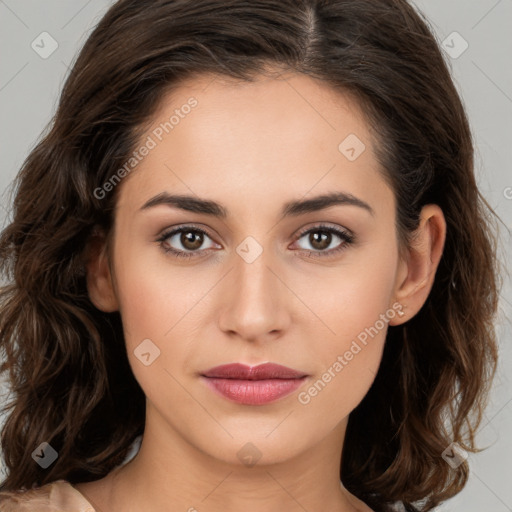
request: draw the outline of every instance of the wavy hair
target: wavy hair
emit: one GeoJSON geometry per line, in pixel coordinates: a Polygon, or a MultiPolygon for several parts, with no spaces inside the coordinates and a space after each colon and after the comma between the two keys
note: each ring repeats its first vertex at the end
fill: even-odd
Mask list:
{"type": "Polygon", "coordinates": [[[87,294],[84,263],[88,240],[96,225],[111,233],[119,186],[104,197],[97,192],[127,160],[163,97],[184,79],[206,73],[249,81],[275,67],[305,74],[357,99],[372,131],[374,147],[384,176],[396,195],[396,228],[401,252],[408,247],[424,204],[435,203],[442,208],[447,224],[446,241],[430,295],[421,310],[404,325],[389,327],[381,366],[371,389],[349,418],[340,474],[344,487],[378,511],[398,501],[409,510],[427,511],[461,491],[469,477],[467,462],[453,470],[440,455],[454,441],[467,451],[476,452],[475,438],[497,363],[497,345],[494,324],[500,287],[494,212],[478,190],[474,173],[474,149],[469,122],[446,61],[426,18],[405,0],[120,0],[110,7],[83,46],[65,82],[56,113],[18,173],[11,220],[0,236],[0,269],[7,283],[0,291],[0,348],[4,359],[0,371],[6,373],[13,398],[3,407],[7,418],[0,436],[8,475],[0,489],[9,491],[42,485],[61,478],[75,483],[100,479],[123,462],[135,438],[144,432],[145,396],[129,367],[119,313],[103,313],[93,306],[87,294]],[[42,470],[32,459],[31,452],[45,440],[60,454],[50,467],[42,470]]]}

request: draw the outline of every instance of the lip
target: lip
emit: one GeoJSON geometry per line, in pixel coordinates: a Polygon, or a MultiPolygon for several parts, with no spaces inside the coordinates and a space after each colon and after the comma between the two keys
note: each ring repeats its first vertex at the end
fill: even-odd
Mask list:
{"type": "Polygon", "coordinates": [[[294,379],[303,377],[308,374],[295,370],[288,367],[273,363],[265,363],[253,367],[238,363],[227,364],[214,367],[201,374],[206,377],[215,378],[250,380],[279,379],[294,379]]]}
{"type": "Polygon", "coordinates": [[[302,372],[274,363],[267,363],[252,367],[236,363],[223,365],[212,368],[201,375],[202,380],[211,390],[236,403],[248,405],[260,405],[270,403],[290,394],[303,384],[308,375],[302,372]]]}

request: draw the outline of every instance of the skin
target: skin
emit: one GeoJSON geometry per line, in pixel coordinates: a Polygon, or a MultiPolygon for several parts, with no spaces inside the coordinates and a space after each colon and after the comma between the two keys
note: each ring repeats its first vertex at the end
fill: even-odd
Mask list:
{"type": "MultiPolygon", "coordinates": [[[[99,310],[121,312],[130,365],[147,398],[145,433],[139,453],[131,462],[100,480],[74,486],[100,511],[209,511],[367,511],[371,510],[340,485],[339,471],[348,416],[368,392],[380,365],[387,327],[406,322],[420,310],[431,289],[444,244],[446,227],[442,212],[437,205],[425,205],[414,244],[400,259],[395,224],[395,197],[382,175],[374,154],[368,127],[355,100],[307,76],[288,72],[276,77],[259,77],[255,83],[240,83],[219,77],[204,76],[190,80],[165,98],[143,140],[193,95],[199,105],[176,125],[121,183],[110,252],[100,232],[91,241],[87,267],[89,296],[99,310]],[[271,361],[305,372],[310,376],[299,390],[269,405],[239,405],[213,393],[201,381],[198,374],[216,365],[237,362],[253,365],[271,361]],[[307,405],[299,402],[298,394],[310,388],[365,329],[371,326],[398,302],[404,314],[394,316],[307,405]],[[368,203],[375,214],[355,205],[338,205],[293,217],[279,216],[284,203],[334,191],[345,191],[368,203]],[[207,230],[198,255],[185,259],[166,253],[157,239],[171,227],[192,224],[207,230]],[[143,204],[164,191],[218,201],[229,211],[225,220],[161,204],[141,211],[143,204]],[[346,242],[334,235],[323,249],[300,231],[321,223],[352,232],[356,241],[331,256],[317,256],[346,242]],[[350,134],[355,134],[367,147],[353,162],[347,159],[337,147],[350,134]],[[133,353],[144,339],[152,339],[161,355],[146,367],[133,353]],[[250,235],[264,251],[250,264],[235,250],[250,235]],[[250,442],[261,455],[255,466],[248,467],[237,454],[250,442]]],[[[193,252],[193,244],[182,245],[179,234],[166,242],[179,250],[193,252]]]]}

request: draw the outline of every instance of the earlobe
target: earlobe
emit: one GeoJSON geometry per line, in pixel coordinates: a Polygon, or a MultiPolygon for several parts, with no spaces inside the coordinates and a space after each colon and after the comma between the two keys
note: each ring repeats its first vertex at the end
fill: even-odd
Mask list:
{"type": "Polygon", "coordinates": [[[95,231],[90,237],[88,242],[86,264],[87,280],[87,287],[90,300],[98,309],[104,312],[113,312],[119,309],[117,299],[113,285],[112,277],[110,269],[106,241],[106,237],[103,232],[95,231]]]}
{"type": "Polygon", "coordinates": [[[446,222],[441,208],[433,203],[423,207],[420,217],[420,223],[414,234],[411,244],[408,250],[408,260],[400,263],[401,271],[397,273],[397,279],[395,285],[395,301],[402,305],[402,310],[404,314],[394,318],[389,324],[398,325],[404,323],[417,314],[427,300],[433,285],[437,268],[442,256],[446,235],[446,222]]]}

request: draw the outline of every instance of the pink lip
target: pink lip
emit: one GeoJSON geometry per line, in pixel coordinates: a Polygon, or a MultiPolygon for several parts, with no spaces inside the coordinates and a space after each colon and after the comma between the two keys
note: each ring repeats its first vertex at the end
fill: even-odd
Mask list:
{"type": "Polygon", "coordinates": [[[215,367],[202,374],[202,378],[207,386],[214,391],[228,399],[241,404],[252,405],[259,405],[272,402],[291,393],[301,386],[307,376],[307,374],[273,363],[268,363],[253,367],[240,364],[228,364],[215,367]]]}

